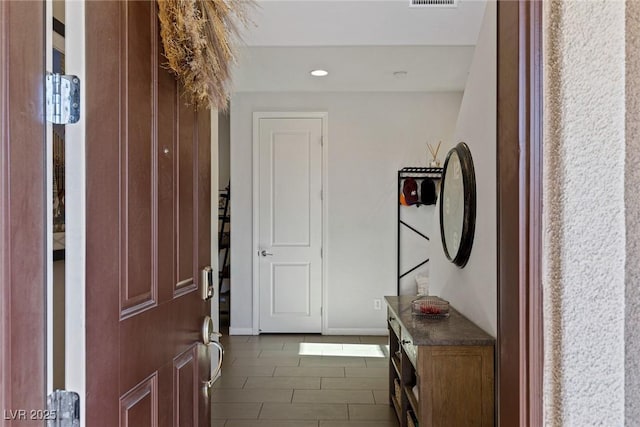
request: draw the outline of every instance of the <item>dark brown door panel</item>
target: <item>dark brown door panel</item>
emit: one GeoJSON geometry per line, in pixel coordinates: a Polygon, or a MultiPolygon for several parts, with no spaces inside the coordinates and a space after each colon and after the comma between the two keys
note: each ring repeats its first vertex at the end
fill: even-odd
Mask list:
{"type": "Polygon", "coordinates": [[[198,112],[186,105],[175,79],[164,69],[155,2],[104,2],[86,3],[87,37],[87,256],[87,425],[132,426],[208,426],[208,400],[204,398],[203,383],[210,374],[209,352],[200,342],[200,328],[211,307],[197,293],[200,269],[210,263],[210,128],[208,111],[198,112]]]}

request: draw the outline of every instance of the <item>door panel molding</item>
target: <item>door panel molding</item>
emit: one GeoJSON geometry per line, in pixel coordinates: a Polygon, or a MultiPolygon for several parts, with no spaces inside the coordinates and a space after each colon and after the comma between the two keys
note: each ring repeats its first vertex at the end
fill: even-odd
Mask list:
{"type": "Polygon", "coordinates": [[[146,427],[144,426],[154,427],[158,426],[158,372],[154,373],[125,394],[120,398],[120,427],[146,427]]]}
{"type": "MultiPolygon", "coordinates": [[[[200,272],[205,266],[210,266],[212,262],[211,255],[211,240],[217,239],[217,235],[212,233],[212,200],[217,204],[218,191],[215,189],[216,199],[211,199],[212,189],[211,178],[212,172],[211,153],[212,149],[211,144],[198,144],[197,156],[195,160],[194,179],[196,190],[195,220],[197,225],[196,242],[195,249],[198,255],[194,257],[194,279],[196,290],[200,285],[200,272]],[[214,236],[209,240],[201,238],[200,236],[214,236]]],[[[196,112],[197,127],[196,128],[198,141],[202,141],[202,138],[211,139],[211,124],[210,111],[202,109],[196,112]]],[[[217,258],[217,250],[215,253],[217,258]]]]}
{"type": "Polygon", "coordinates": [[[174,297],[178,297],[196,289],[194,261],[195,257],[194,238],[196,234],[197,221],[196,210],[193,205],[193,201],[197,195],[196,177],[194,177],[194,166],[197,166],[197,147],[194,147],[194,131],[193,127],[196,122],[195,113],[185,105],[184,101],[179,96],[178,105],[178,117],[177,121],[178,127],[176,154],[175,182],[176,202],[179,207],[176,212],[176,242],[177,251],[176,266],[177,278],[174,290],[174,297]]]}
{"type": "MultiPolygon", "coordinates": [[[[311,133],[298,131],[281,131],[271,135],[270,143],[271,159],[271,186],[274,190],[271,195],[271,222],[270,247],[289,246],[307,247],[311,246],[311,225],[310,220],[312,216],[310,197],[306,197],[304,201],[290,195],[296,194],[296,186],[304,183],[285,180],[283,187],[277,188],[281,185],[281,180],[278,179],[277,168],[280,164],[295,165],[295,162],[287,161],[286,157],[292,153],[294,149],[304,149],[306,153],[299,153],[306,155],[307,161],[304,165],[306,173],[306,186],[310,189],[311,183],[311,179],[310,175],[311,167],[311,133]],[[301,227],[299,231],[306,232],[306,235],[300,235],[297,242],[293,241],[292,236],[284,236],[289,239],[280,239],[278,233],[279,230],[283,224],[279,223],[278,218],[277,206],[279,204],[277,199],[278,189],[283,190],[280,194],[285,193],[289,198],[286,208],[296,207],[300,206],[301,212],[304,211],[303,206],[307,208],[304,217],[306,221],[305,227],[301,227]],[[276,140],[276,135],[302,135],[306,136],[306,144],[302,147],[298,147],[299,144],[288,144],[290,147],[281,147],[287,143],[276,140]]],[[[296,215],[297,219],[304,215],[296,215]]]]}
{"type": "Polygon", "coordinates": [[[174,359],[173,366],[173,405],[174,427],[181,427],[197,425],[198,413],[198,402],[197,397],[199,389],[199,381],[197,357],[197,350],[196,346],[192,346],[174,359]]]}
{"type": "MultiPolygon", "coordinates": [[[[172,262],[157,262],[159,297],[160,301],[165,301],[180,295],[177,291],[177,252],[176,247],[177,237],[177,213],[174,205],[177,199],[176,184],[177,177],[176,170],[178,139],[178,119],[180,99],[178,86],[174,77],[168,73],[157,73],[158,84],[157,89],[157,138],[158,144],[156,148],[157,172],[156,191],[158,195],[157,200],[157,217],[156,232],[158,236],[158,248],[155,254],[156,259],[170,258],[172,262]],[[171,191],[160,191],[167,188],[171,191]]],[[[158,61],[162,62],[165,58],[158,52],[158,61]]],[[[157,34],[158,42],[161,35],[157,34]]]]}
{"type": "MultiPolygon", "coordinates": [[[[271,314],[276,317],[278,314],[291,316],[294,315],[299,315],[303,317],[311,315],[311,294],[310,290],[311,282],[311,264],[308,262],[274,262],[271,266],[271,292],[272,298],[277,292],[276,286],[279,269],[281,273],[287,274],[284,270],[300,270],[300,267],[303,267],[302,275],[306,281],[305,286],[302,290],[304,291],[304,295],[301,299],[306,300],[306,311],[288,311],[278,310],[277,303],[274,298],[271,299],[271,314]]],[[[289,295],[293,294],[293,290],[290,289],[288,293],[289,295]]],[[[296,296],[301,297],[301,295],[296,296]]]]}
{"type": "Polygon", "coordinates": [[[120,141],[121,165],[120,210],[121,319],[133,316],[157,304],[158,288],[154,250],[157,246],[157,210],[154,203],[157,199],[156,179],[157,175],[157,164],[154,160],[157,152],[157,135],[155,107],[157,96],[157,84],[146,85],[134,84],[141,79],[157,83],[158,55],[157,23],[154,2],[126,2],[120,8],[120,31],[119,38],[121,45],[119,60],[120,70],[120,141]]]}

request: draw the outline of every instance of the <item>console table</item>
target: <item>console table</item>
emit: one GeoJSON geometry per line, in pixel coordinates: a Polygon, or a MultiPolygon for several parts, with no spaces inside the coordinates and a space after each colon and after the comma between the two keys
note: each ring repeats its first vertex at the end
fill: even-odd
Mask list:
{"type": "Polygon", "coordinates": [[[390,354],[389,371],[390,403],[394,408],[399,419],[401,427],[472,426],[493,427],[495,418],[494,395],[494,355],[495,339],[450,306],[450,317],[443,319],[431,319],[420,316],[414,316],[411,312],[411,302],[415,296],[387,296],[390,354]]]}

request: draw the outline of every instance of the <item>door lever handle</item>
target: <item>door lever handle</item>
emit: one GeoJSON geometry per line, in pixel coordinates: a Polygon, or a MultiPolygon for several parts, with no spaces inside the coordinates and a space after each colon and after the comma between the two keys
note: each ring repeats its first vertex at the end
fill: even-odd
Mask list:
{"type": "Polygon", "coordinates": [[[216,347],[219,353],[218,363],[216,369],[212,372],[209,380],[203,382],[205,389],[206,390],[210,389],[213,385],[221,369],[223,361],[224,350],[221,344],[215,341],[216,338],[219,338],[223,335],[218,332],[214,331],[214,325],[210,316],[206,316],[203,323],[202,330],[202,343],[208,347],[216,347]]]}
{"type": "Polygon", "coordinates": [[[268,252],[265,250],[263,250],[260,252],[261,256],[265,257],[268,256],[273,256],[273,253],[268,252]]]}
{"type": "Polygon", "coordinates": [[[223,363],[224,351],[223,346],[214,340],[207,345],[216,347],[219,353],[218,363],[215,371],[211,375],[209,380],[203,382],[205,388],[210,389],[214,384],[221,369],[223,363]]]}
{"type": "Polygon", "coordinates": [[[216,332],[214,330],[214,326],[212,318],[209,316],[205,316],[202,327],[201,334],[203,344],[208,346],[210,343],[214,342],[216,332]]]}

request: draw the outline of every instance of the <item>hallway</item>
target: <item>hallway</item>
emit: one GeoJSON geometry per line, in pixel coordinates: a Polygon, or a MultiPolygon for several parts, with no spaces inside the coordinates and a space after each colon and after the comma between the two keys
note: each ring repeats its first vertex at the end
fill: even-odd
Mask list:
{"type": "Polygon", "coordinates": [[[213,427],[334,427],[363,426],[372,427],[398,427],[393,409],[389,406],[388,385],[388,356],[387,337],[379,336],[264,335],[260,336],[225,336],[221,339],[225,349],[222,377],[215,383],[212,393],[213,427]]]}

